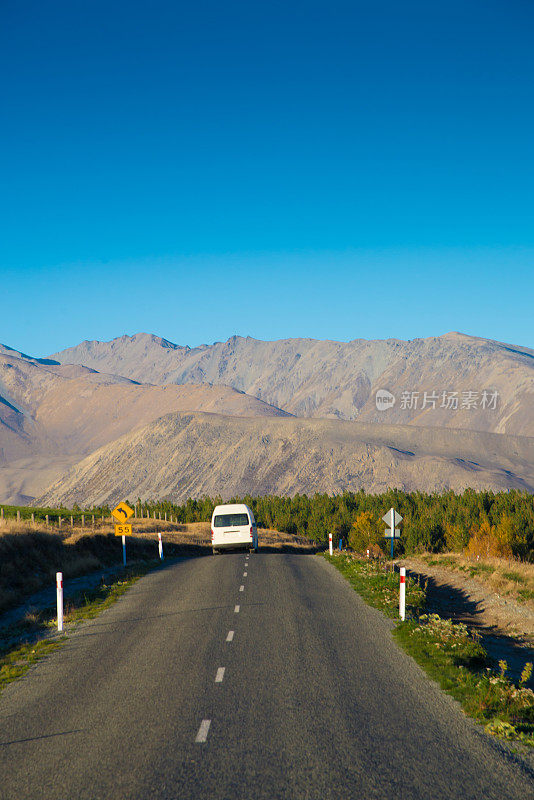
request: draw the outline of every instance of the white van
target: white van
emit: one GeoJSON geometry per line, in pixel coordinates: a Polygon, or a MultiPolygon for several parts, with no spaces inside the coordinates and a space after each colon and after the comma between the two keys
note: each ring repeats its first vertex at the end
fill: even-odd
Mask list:
{"type": "Polygon", "coordinates": [[[253,513],[249,507],[243,504],[228,504],[215,506],[211,522],[211,533],[213,554],[223,549],[238,548],[253,549],[257,552],[258,544],[257,527],[253,513]]]}

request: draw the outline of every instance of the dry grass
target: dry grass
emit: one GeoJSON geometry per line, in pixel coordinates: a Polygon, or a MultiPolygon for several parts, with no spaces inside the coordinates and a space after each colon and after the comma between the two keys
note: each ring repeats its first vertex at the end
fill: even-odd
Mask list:
{"type": "MultiPolygon", "coordinates": [[[[23,602],[28,596],[46,587],[55,586],[55,572],[61,571],[66,579],[80,576],[120,562],[122,558],[120,542],[114,535],[114,527],[109,523],[93,530],[66,526],[62,531],[39,523],[4,521],[0,526],[0,613],[23,602]]],[[[167,555],[176,555],[186,552],[207,552],[208,538],[179,531],[180,526],[158,521],[139,521],[134,523],[132,536],[128,542],[128,557],[132,560],[147,560],[155,557],[157,550],[154,546],[158,531],[163,531],[167,555]]]]}
{"type": "MultiPolygon", "coordinates": [[[[0,613],[22,603],[27,597],[43,588],[55,585],[55,573],[60,570],[66,579],[81,576],[120,562],[122,555],[120,543],[114,536],[114,525],[108,521],[93,528],[70,526],[70,519],[61,529],[27,521],[0,520],[0,613]]],[[[179,524],[156,520],[133,520],[132,535],[127,546],[129,560],[154,558],[158,550],[154,546],[158,532],[162,532],[166,555],[211,553],[210,522],[179,524]]],[[[260,547],[270,549],[311,549],[309,540],[270,530],[259,529],[260,547]]]]}
{"type": "MultiPolygon", "coordinates": [[[[84,528],[74,519],[74,525],[70,525],[70,516],[64,516],[61,528],[55,521],[47,526],[44,522],[38,521],[33,523],[29,520],[22,520],[18,522],[12,518],[0,519],[0,536],[5,533],[23,533],[35,531],[60,534],[67,537],[72,534],[85,535],[92,533],[109,534],[114,533],[114,523],[108,516],[103,523],[100,517],[95,518],[95,526],[92,525],[91,516],[87,514],[84,528]]],[[[135,532],[139,532],[178,531],[186,530],[190,526],[151,519],[134,519],[129,520],[135,532]]],[[[194,523],[194,525],[205,526],[209,534],[209,523],[194,523]]]]}
{"type": "Polygon", "coordinates": [[[426,553],[418,557],[425,561],[432,566],[438,566],[456,571],[474,578],[488,586],[492,591],[498,594],[511,597],[534,608],[534,564],[496,557],[472,558],[462,554],[452,552],[443,554],[432,554],[426,553]]]}

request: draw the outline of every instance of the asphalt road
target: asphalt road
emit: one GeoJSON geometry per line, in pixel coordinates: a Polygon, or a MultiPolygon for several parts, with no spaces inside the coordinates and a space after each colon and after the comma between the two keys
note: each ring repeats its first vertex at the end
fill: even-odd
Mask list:
{"type": "Polygon", "coordinates": [[[319,556],[259,553],[250,555],[232,554],[185,560],[144,577],[113,607],[79,627],[63,646],[0,695],[0,799],[5,800],[154,800],[290,798],[294,800],[452,798],[485,800],[534,797],[533,776],[474,726],[392,641],[389,622],[367,607],[336,571],[319,556]]]}

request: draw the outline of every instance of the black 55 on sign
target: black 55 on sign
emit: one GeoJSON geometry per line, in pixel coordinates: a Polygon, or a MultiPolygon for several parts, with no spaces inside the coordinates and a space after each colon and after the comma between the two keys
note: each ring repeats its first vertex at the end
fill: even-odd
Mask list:
{"type": "Polygon", "coordinates": [[[132,535],[132,524],[122,524],[120,525],[115,525],[115,535],[118,536],[132,535]]]}

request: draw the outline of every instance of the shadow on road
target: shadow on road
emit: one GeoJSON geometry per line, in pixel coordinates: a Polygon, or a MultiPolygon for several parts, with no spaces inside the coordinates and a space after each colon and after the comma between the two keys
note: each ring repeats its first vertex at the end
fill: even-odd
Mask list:
{"type": "Polygon", "coordinates": [[[81,729],[77,729],[75,730],[67,731],[49,734],[45,734],[40,736],[26,738],[20,739],[4,742],[0,742],[0,746],[4,747],[15,744],[24,743],[62,736],[66,736],[85,732],[81,729]]]}

